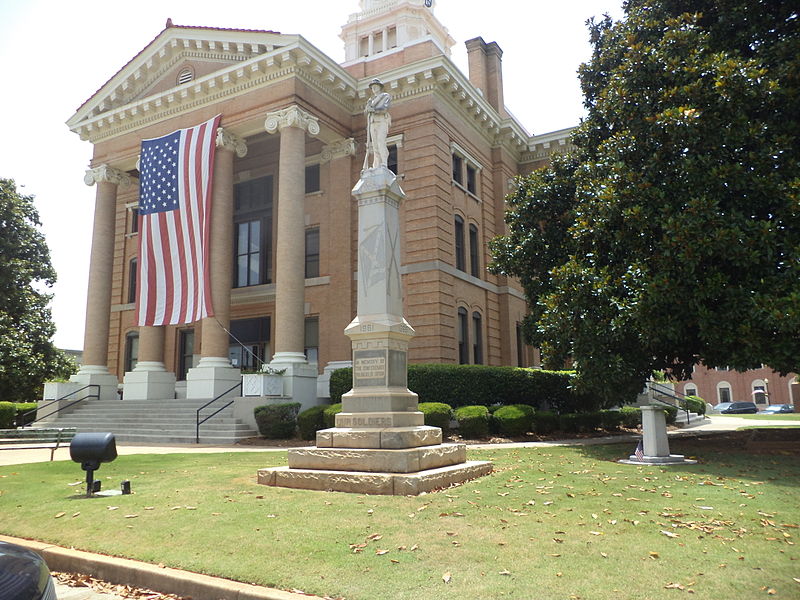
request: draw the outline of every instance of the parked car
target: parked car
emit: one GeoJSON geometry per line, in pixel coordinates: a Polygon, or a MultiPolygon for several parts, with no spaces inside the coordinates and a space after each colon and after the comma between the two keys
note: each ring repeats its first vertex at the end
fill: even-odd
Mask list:
{"type": "Polygon", "coordinates": [[[0,541],[0,599],[5,600],[57,600],[54,583],[48,567],[43,558],[34,552],[18,545],[0,541]]]}
{"type": "Polygon", "coordinates": [[[787,404],[774,404],[767,407],[761,412],[765,414],[793,413],[794,409],[793,405],[787,404]]]}
{"type": "Polygon", "coordinates": [[[756,414],[758,410],[754,402],[733,402],[727,407],[719,411],[722,414],[756,414]]]}
{"type": "Polygon", "coordinates": [[[733,403],[731,402],[724,402],[718,404],[713,407],[713,411],[716,412],[720,413],[724,410],[730,407],[733,403]]]}

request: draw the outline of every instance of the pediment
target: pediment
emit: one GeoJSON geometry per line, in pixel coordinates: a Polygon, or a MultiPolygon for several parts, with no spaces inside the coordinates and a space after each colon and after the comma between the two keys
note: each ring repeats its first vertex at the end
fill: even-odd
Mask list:
{"type": "Polygon", "coordinates": [[[192,85],[192,81],[217,72],[227,70],[237,64],[297,42],[298,35],[285,35],[271,31],[245,30],[176,26],[169,24],[160,34],[123,67],[80,107],[67,123],[72,128],[87,120],[150,96],[192,85]],[[183,71],[191,72],[191,78],[180,77],[183,71]]]}

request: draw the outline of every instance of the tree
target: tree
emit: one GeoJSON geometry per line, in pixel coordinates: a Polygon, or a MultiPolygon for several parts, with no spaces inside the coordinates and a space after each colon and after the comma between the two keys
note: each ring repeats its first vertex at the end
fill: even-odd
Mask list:
{"type": "Polygon", "coordinates": [[[57,275],[51,265],[49,253],[43,235],[35,228],[41,224],[32,197],[18,194],[14,180],[0,179],[0,400],[13,401],[31,401],[40,396],[40,387],[46,379],[62,377],[74,371],[74,363],[61,351],[54,346],[51,340],[55,330],[48,305],[51,295],[38,291],[35,286],[52,287],[57,275]]]}
{"type": "Polygon", "coordinates": [[[795,2],[779,0],[627,0],[623,21],[601,20],[588,22],[594,55],[579,71],[587,117],[574,133],[575,155],[554,161],[550,167],[520,180],[517,191],[508,198],[508,234],[492,242],[493,272],[520,277],[531,309],[525,324],[526,335],[551,361],[573,358],[582,382],[610,398],[633,397],[653,370],[665,370],[678,379],[688,378],[697,362],[745,370],[764,363],[781,372],[797,371],[800,354],[800,20],[795,2]]]}

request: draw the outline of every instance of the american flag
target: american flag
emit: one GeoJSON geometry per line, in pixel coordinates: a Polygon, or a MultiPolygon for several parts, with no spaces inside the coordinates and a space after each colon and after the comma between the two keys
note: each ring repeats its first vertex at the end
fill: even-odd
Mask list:
{"type": "Polygon", "coordinates": [[[638,444],[634,452],[635,457],[639,461],[643,461],[644,459],[643,444],[642,440],[639,440],[638,444]]]}
{"type": "Polygon", "coordinates": [[[160,138],[142,141],[140,158],[138,291],[137,296],[137,320],[140,327],[190,323],[213,314],[209,276],[209,233],[212,177],[216,136],[220,119],[219,115],[208,121],[189,129],[182,129],[160,138]]]}

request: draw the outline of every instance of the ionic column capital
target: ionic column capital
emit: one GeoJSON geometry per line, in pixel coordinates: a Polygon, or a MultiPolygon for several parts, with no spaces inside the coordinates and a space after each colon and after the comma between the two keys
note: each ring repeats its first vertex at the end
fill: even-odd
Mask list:
{"type": "Polygon", "coordinates": [[[347,138],[335,141],[323,147],[321,155],[322,162],[327,162],[334,159],[354,155],[356,150],[355,142],[353,138],[347,138]]]}
{"type": "Polygon", "coordinates": [[[265,128],[268,133],[274,133],[288,127],[294,127],[302,129],[312,136],[317,136],[320,132],[320,126],[317,118],[295,105],[287,108],[268,113],[265,122],[265,128]]]}
{"type": "Polygon", "coordinates": [[[248,151],[246,143],[242,138],[221,127],[217,128],[216,147],[234,152],[240,158],[245,157],[248,151]]]}
{"type": "Polygon", "coordinates": [[[125,187],[132,183],[132,178],[122,170],[104,164],[94,168],[86,170],[84,178],[84,183],[89,186],[102,182],[107,182],[125,187]]]}

